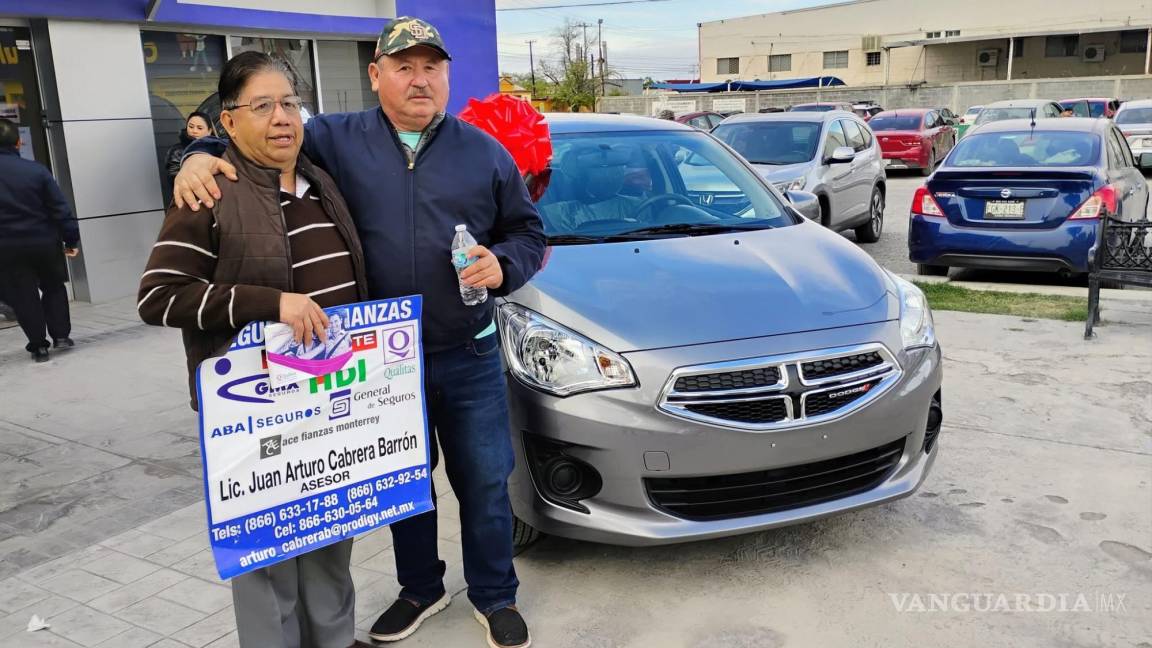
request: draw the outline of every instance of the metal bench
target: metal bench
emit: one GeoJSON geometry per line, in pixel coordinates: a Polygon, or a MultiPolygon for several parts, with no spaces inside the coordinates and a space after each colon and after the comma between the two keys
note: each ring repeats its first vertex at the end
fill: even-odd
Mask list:
{"type": "Polygon", "coordinates": [[[1085,332],[1085,340],[1094,337],[1093,327],[1100,323],[1100,291],[1102,284],[1113,285],[1135,285],[1152,287],[1152,222],[1147,215],[1142,220],[1126,222],[1105,217],[1101,222],[1100,237],[1090,253],[1088,313],[1085,332]]]}

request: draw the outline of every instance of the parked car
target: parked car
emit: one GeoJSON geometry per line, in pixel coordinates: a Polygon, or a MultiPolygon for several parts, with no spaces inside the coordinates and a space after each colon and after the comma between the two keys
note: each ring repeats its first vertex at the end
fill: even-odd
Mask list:
{"type": "Polygon", "coordinates": [[[1057,272],[1067,275],[1087,273],[1090,251],[1095,244],[1100,218],[1137,219],[1147,212],[1148,186],[1113,121],[1085,118],[1039,120],[1010,120],[982,125],[963,139],[912,200],[908,255],[922,274],[946,274],[949,266],[1057,272]]]}
{"type": "Polygon", "coordinates": [[[956,127],[957,129],[957,139],[962,138],[968,129],[973,125],[983,106],[978,105],[969,107],[965,113],[959,118],[959,122],[956,127]]]}
{"type": "Polygon", "coordinates": [[[867,122],[874,116],[884,110],[881,106],[873,102],[863,102],[854,104],[851,111],[864,121],[867,122]]]}
{"type": "Polygon", "coordinates": [[[853,243],[795,214],[753,168],[714,137],[671,122],[622,116],[566,114],[549,117],[555,152],[550,185],[539,205],[550,248],[544,268],[523,288],[498,301],[498,321],[506,365],[516,464],[509,486],[518,545],[532,541],[540,531],[583,540],[628,545],[654,545],[722,537],[804,522],[909,496],[919,487],[939,454],[941,355],[927,303],[920,289],[884,270],[853,243]],[[720,197],[696,190],[682,173],[690,157],[735,189],[720,197]]]}
{"type": "Polygon", "coordinates": [[[709,131],[725,119],[725,116],[718,113],[707,111],[688,113],[676,117],[674,121],[688,125],[699,130],[709,131]]]}
{"type": "Polygon", "coordinates": [[[836,110],[846,111],[851,113],[854,112],[852,104],[843,102],[819,102],[815,103],[807,103],[794,105],[789,108],[789,112],[826,112],[836,110]]]}
{"type": "Polygon", "coordinates": [[[941,116],[948,125],[954,127],[958,125],[960,118],[947,107],[937,109],[941,116]]]}
{"type": "Polygon", "coordinates": [[[871,243],[878,241],[882,232],[886,182],[880,149],[868,125],[851,113],[834,111],[819,113],[797,112],[732,116],[712,133],[749,161],[758,172],[782,191],[799,189],[816,194],[821,206],[821,223],[835,232],[853,228],[858,242],[871,243]]]}
{"type": "Polygon", "coordinates": [[[1077,98],[1075,99],[1065,99],[1058,102],[1066,110],[1071,109],[1075,117],[1100,117],[1113,118],[1120,105],[1119,100],[1112,98],[1077,98]]]}
{"type": "Polygon", "coordinates": [[[1136,100],[1123,103],[1115,116],[1114,121],[1126,138],[1132,152],[1141,168],[1146,169],[1152,168],[1152,100],[1136,100]]]}
{"type": "Polygon", "coordinates": [[[1063,110],[1058,103],[1048,100],[1007,100],[993,103],[985,106],[974,121],[974,127],[993,122],[1012,119],[1034,119],[1060,118],[1063,110]]]}
{"type": "Polygon", "coordinates": [[[919,169],[924,176],[931,174],[939,160],[943,159],[956,143],[955,129],[947,123],[940,111],[935,109],[908,109],[878,113],[868,124],[875,133],[881,147],[886,167],[890,169],[919,169]]]}

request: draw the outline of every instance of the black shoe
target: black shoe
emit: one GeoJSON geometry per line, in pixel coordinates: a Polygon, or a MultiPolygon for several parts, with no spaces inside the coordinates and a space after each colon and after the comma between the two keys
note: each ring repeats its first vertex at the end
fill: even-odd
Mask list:
{"type": "Polygon", "coordinates": [[[69,349],[74,347],[75,345],[74,341],[69,337],[63,337],[65,338],[54,339],[53,344],[53,348],[58,349],[69,349]]]}
{"type": "Polygon", "coordinates": [[[38,363],[49,362],[50,356],[48,349],[43,347],[41,347],[31,351],[32,358],[38,363]]]}
{"type": "Polygon", "coordinates": [[[401,640],[413,634],[420,626],[424,620],[446,608],[451,600],[451,595],[446,592],[436,601],[427,605],[421,605],[403,598],[397,599],[388,610],[381,614],[370,630],[369,636],[372,640],[382,642],[392,642],[401,640]]]}
{"type": "Polygon", "coordinates": [[[525,622],[516,607],[510,606],[495,611],[485,617],[478,609],[474,611],[476,619],[486,628],[488,644],[491,648],[526,648],[531,645],[531,638],[525,622]]]}

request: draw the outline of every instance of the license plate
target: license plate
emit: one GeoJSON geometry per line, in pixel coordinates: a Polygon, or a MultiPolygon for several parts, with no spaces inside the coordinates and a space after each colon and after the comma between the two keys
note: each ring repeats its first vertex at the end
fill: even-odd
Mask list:
{"type": "Polygon", "coordinates": [[[1020,200],[993,200],[986,202],[985,211],[984,215],[985,219],[1024,219],[1025,202],[1020,200]]]}

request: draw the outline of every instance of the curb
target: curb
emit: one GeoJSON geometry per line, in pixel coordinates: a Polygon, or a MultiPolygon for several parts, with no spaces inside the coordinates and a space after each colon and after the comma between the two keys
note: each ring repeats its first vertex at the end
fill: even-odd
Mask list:
{"type": "MultiPolygon", "coordinates": [[[[902,274],[901,277],[909,281],[924,283],[947,283],[972,290],[983,291],[1017,293],[1027,293],[1058,296],[1064,296],[1088,298],[1088,288],[1072,286],[1055,286],[1020,284],[956,281],[943,277],[925,276],[902,274]]],[[[1146,290],[1130,289],[1126,290],[1112,289],[1101,289],[1101,298],[1109,300],[1152,304],[1152,290],[1146,290]]]]}

